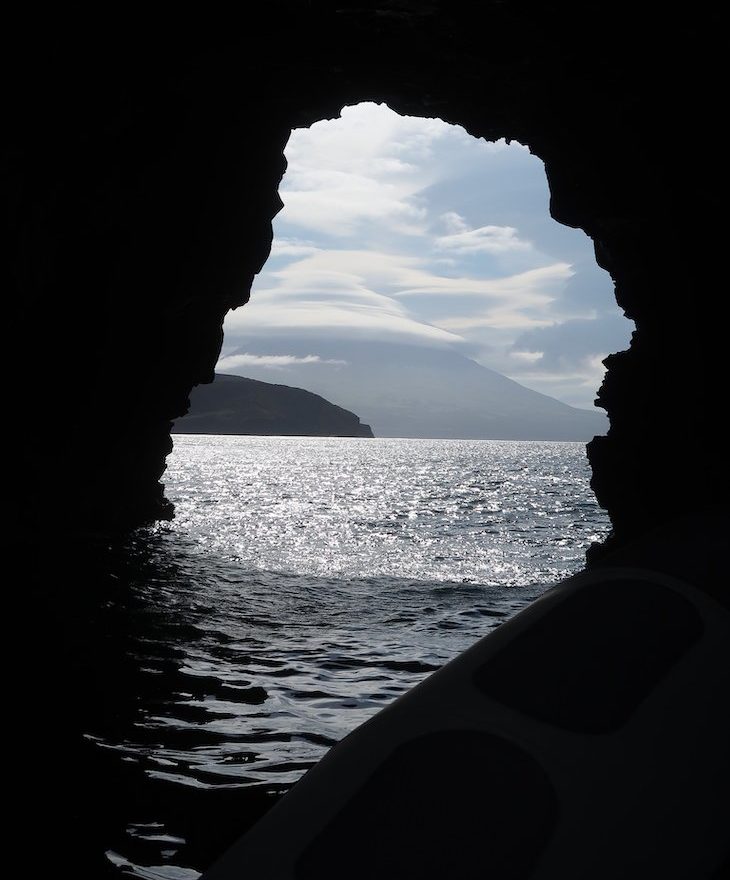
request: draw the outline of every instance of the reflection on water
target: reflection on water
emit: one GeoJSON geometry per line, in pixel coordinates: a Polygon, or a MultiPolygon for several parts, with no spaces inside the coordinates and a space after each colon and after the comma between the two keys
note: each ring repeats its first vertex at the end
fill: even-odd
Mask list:
{"type": "Polygon", "coordinates": [[[34,632],[24,664],[19,702],[23,731],[20,753],[26,777],[22,798],[28,801],[27,818],[19,816],[19,834],[35,876],[118,877],[128,873],[141,877],[192,878],[257,818],[261,816],[295,778],[294,769],[276,776],[276,759],[268,737],[244,729],[255,726],[266,691],[242,676],[246,660],[235,651],[230,637],[211,628],[212,607],[197,600],[184,569],[171,559],[159,536],[139,534],[134,542],[109,547],[84,538],[81,546],[54,549],[52,566],[35,559],[22,609],[34,632]],[[246,773],[246,765],[261,755],[273,771],[267,779],[246,773]],[[236,656],[224,674],[208,675],[205,670],[216,656],[236,656]]]}
{"type": "MultiPolygon", "coordinates": [[[[178,479],[186,494],[181,517],[172,525],[136,533],[130,540],[112,543],[89,537],[27,554],[28,583],[20,593],[24,651],[18,655],[18,715],[22,736],[20,758],[26,780],[18,834],[38,876],[193,878],[277,800],[334,742],[535,597],[545,586],[536,582],[546,569],[576,567],[585,543],[605,526],[599,511],[567,478],[558,519],[580,518],[584,526],[567,547],[556,526],[537,555],[536,569],[516,582],[430,579],[339,570],[334,577],[308,570],[303,556],[299,573],[255,569],[244,555],[245,530],[231,525],[240,496],[220,489],[216,515],[227,518],[230,543],[222,542],[215,518],[196,514],[191,480],[178,479]]],[[[432,517],[427,531],[411,531],[400,552],[406,572],[437,534],[432,517]]],[[[492,520],[504,543],[512,530],[530,531],[510,510],[492,520]]],[[[333,461],[331,447],[317,482],[322,495],[332,494],[324,476],[333,461]]],[[[339,569],[353,565],[349,529],[339,569]]],[[[470,520],[463,520],[463,543],[472,541],[470,520]]],[[[266,553],[277,551],[270,521],[266,553]]],[[[449,515],[442,528],[453,532],[459,522],[449,515]]],[[[236,479],[220,474],[222,485],[237,486],[236,479]]],[[[451,492],[441,469],[442,495],[451,492]]],[[[533,511],[543,529],[550,518],[533,511]]],[[[267,515],[260,513],[257,529],[264,529],[267,515]]],[[[187,476],[199,463],[191,455],[187,476]]],[[[241,520],[251,520],[250,500],[241,520]]],[[[390,528],[387,510],[378,521],[390,528]]],[[[503,478],[512,498],[516,488],[503,478]]]]}

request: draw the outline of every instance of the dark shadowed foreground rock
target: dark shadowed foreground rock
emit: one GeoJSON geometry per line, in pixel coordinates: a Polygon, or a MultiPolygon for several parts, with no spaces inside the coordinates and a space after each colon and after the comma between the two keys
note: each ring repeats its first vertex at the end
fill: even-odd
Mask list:
{"type": "Polygon", "coordinates": [[[213,384],[197,386],[190,394],[190,412],[174,424],[173,433],[233,434],[238,435],[281,435],[359,437],[374,437],[369,425],[362,424],[355,414],[303,389],[259,381],[237,376],[217,374],[213,384]]]}
{"type": "MultiPolygon", "coordinates": [[[[614,550],[685,512],[728,510],[727,437],[718,424],[727,396],[727,325],[717,317],[727,279],[727,204],[718,187],[725,135],[726,29],[718,3],[667,4],[642,16],[641,5],[503,2],[271,0],[249,16],[209,23],[197,8],[189,22],[181,9],[157,22],[152,9],[104,20],[105,8],[12,6],[5,16],[7,221],[5,409],[12,418],[5,499],[12,525],[37,539],[43,551],[10,558],[28,565],[50,552],[46,535],[72,527],[128,527],[172,514],[161,484],[173,420],[184,415],[192,386],[210,380],[221,349],[223,317],[247,301],[252,281],[269,254],[289,131],[337,115],[344,104],[385,100],[397,112],[459,123],[475,137],[518,139],[545,162],[553,218],[593,237],[598,262],[615,280],[617,302],[637,327],[629,351],[611,355],[598,402],[610,415],[611,430],[589,446],[594,490],[612,518],[614,550]]],[[[727,731],[719,724],[727,695],[727,640],[721,615],[695,585],[703,551],[689,558],[682,533],[660,556],[681,551],[689,587],[648,577],[677,597],[666,601],[639,587],[659,621],[675,617],[683,599],[694,605],[703,629],[658,634],[658,656],[638,652],[634,629],[628,633],[641,681],[622,698],[610,687],[603,707],[582,702],[580,681],[546,703],[515,670],[506,698],[493,666],[471,692],[489,711],[449,716],[449,693],[438,706],[449,733],[434,740],[413,720],[414,755],[464,742],[461,760],[491,750],[467,796],[487,803],[492,784],[514,817],[514,795],[498,773],[506,765],[520,782],[533,849],[504,864],[504,872],[542,870],[542,877],[720,877],[723,864],[717,841],[727,842],[727,731]],[[570,865],[554,861],[558,836],[570,865]]],[[[80,816],[96,815],[116,798],[114,780],[74,763],[84,739],[70,723],[116,694],[113,680],[65,682],[49,637],[68,638],[53,620],[48,639],[31,629],[45,591],[82,595],[75,573],[40,579],[37,599],[21,569],[9,592],[35,599],[23,612],[8,615],[27,649],[10,665],[10,680],[32,720],[14,740],[13,765],[29,772],[24,789],[7,799],[14,853],[25,857],[24,873],[49,878],[65,872],[69,847],[84,848],[91,831],[71,809],[81,781],[97,783],[80,816]],[[52,731],[66,786],[44,761],[52,731]],[[35,707],[34,682],[43,682],[56,701],[51,709],[35,707]]],[[[397,748],[367,752],[352,776],[338,772],[338,751],[317,772],[343,796],[335,802],[326,784],[314,786],[330,813],[307,811],[308,781],[296,787],[288,850],[278,834],[264,835],[270,859],[298,859],[298,877],[384,876],[373,834],[350,819],[374,815],[367,805],[385,800],[374,766],[397,748]],[[348,840],[348,864],[327,865],[328,847],[348,840]]],[[[402,779],[413,782],[413,809],[422,811],[430,777],[405,760],[402,779]]],[[[571,610],[566,593],[552,595],[514,624],[521,628],[564,600],[563,622],[571,610]]],[[[452,812],[449,778],[434,779],[446,821],[452,812]]],[[[531,644],[514,640],[513,656],[522,664],[531,644]]],[[[702,589],[728,594],[725,555],[722,582],[702,589]]],[[[489,650],[518,633],[512,626],[490,642],[489,650]]],[[[538,659],[549,633],[531,635],[538,659]]],[[[575,663],[592,645],[577,639],[575,663]]],[[[479,830],[499,827],[493,812],[479,830]]]]}

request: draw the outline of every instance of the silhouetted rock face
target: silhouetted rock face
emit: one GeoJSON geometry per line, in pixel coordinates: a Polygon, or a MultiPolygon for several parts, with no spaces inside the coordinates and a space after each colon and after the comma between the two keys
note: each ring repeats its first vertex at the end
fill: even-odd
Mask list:
{"type": "Polygon", "coordinates": [[[10,238],[17,256],[5,275],[16,287],[4,299],[20,312],[9,323],[17,346],[11,362],[24,368],[5,407],[21,430],[13,471],[18,491],[11,504],[18,522],[35,526],[54,508],[64,511],[64,521],[125,526],[171,514],[161,485],[171,421],[183,414],[191,387],[212,380],[225,312],[246,302],[252,279],[267,258],[289,130],[337,114],[344,104],[383,100],[400,113],[440,117],[488,140],[507,136],[528,145],[546,163],[553,217],[594,237],[598,261],[615,279],[617,301],[638,326],[630,351],[613,356],[598,400],[611,416],[611,432],[590,445],[594,489],[613,519],[615,546],[684,511],[706,507],[725,493],[724,438],[711,418],[725,396],[720,358],[724,343],[711,300],[725,276],[725,206],[717,197],[713,152],[721,137],[723,30],[712,5],[700,2],[675,13],[666,8],[644,23],[634,5],[434,2],[278,2],[259,5],[244,29],[217,19],[215,34],[201,21],[94,22],[63,9],[58,20],[7,23],[16,47],[11,107],[4,116],[10,140],[10,238]]]}
{"type": "Polygon", "coordinates": [[[176,421],[173,433],[239,434],[246,435],[285,435],[363,437],[374,437],[370,426],[361,423],[355,414],[331,403],[320,396],[302,389],[217,373],[213,384],[197,386],[190,395],[190,411],[184,418],[176,421]]]}

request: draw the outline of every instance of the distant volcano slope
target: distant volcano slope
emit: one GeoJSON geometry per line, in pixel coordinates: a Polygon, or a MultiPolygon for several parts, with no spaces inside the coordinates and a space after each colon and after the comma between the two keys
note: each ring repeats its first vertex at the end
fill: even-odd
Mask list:
{"type": "Polygon", "coordinates": [[[578,409],[526,387],[452,350],[428,348],[400,343],[316,338],[250,338],[229,360],[231,372],[246,371],[247,375],[264,381],[274,377],[288,384],[307,388],[331,401],[351,407],[372,427],[378,437],[587,441],[608,431],[608,419],[603,411],[578,409]],[[266,356],[284,353],[295,356],[289,366],[266,367],[266,356]],[[234,366],[238,352],[246,359],[241,367],[234,366]]]}

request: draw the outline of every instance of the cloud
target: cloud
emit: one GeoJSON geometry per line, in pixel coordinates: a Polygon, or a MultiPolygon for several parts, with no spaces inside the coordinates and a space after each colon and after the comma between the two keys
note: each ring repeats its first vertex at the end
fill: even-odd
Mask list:
{"type": "Polygon", "coordinates": [[[440,218],[449,233],[457,234],[467,231],[468,227],[463,217],[457,211],[449,211],[442,214],[440,218]]]}
{"type": "MultiPolygon", "coordinates": [[[[518,330],[529,328],[540,328],[551,324],[550,318],[533,317],[513,307],[507,305],[502,307],[496,307],[475,315],[442,318],[438,322],[438,326],[456,332],[465,333],[481,329],[518,330]]],[[[550,299],[537,299],[534,304],[546,306],[550,303],[550,299]]]]}
{"type": "Polygon", "coordinates": [[[354,106],[343,107],[340,118],[320,121],[307,128],[293,131],[286,149],[288,164],[287,178],[296,182],[298,174],[308,170],[334,169],[341,172],[354,173],[370,172],[379,177],[390,175],[397,178],[414,171],[422,173],[423,162],[432,155],[434,142],[460,132],[468,139],[465,132],[436,118],[431,119],[398,116],[385,105],[367,102],[354,106]]]}
{"type": "Polygon", "coordinates": [[[591,242],[582,232],[558,225],[547,214],[549,195],[543,164],[520,144],[490,143],[470,137],[464,130],[439,120],[397,116],[384,105],[363,104],[342,109],[342,117],[293,132],[286,150],[289,166],[280,190],[285,206],[275,219],[272,258],[256,280],[249,305],[230,314],[225,323],[226,351],[247,350],[245,339],[257,338],[261,357],[284,358],[294,355],[266,355],[262,340],[273,336],[312,341],[304,347],[280,348],[303,357],[318,339],[395,339],[422,346],[453,347],[480,354],[481,362],[541,389],[557,388],[562,399],[590,401],[584,379],[598,355],[618,347],[602,341],[617,313],[609,276],[595,265],[591,242]],[[582,353],[575,348],[580,338],[593,339],[582,353]],[[588,323],[561,330],[556,328],[581,320],[588,323]]]}
{"type": "Polygon", "coordinates": [[[222,370],[250,366],[271,367],[276,368],[296,365],[319,364],[346,365],[348,361],[335,359],[323,359],[317,355],[296,356],[292,355],[261,355],[245,353],[220,357],[215,369],[222,370]]]}
{"type": "Polygon", "coordinates": [[[547,373],[564,373],[577,370],[584,371],[588,364],[593,372],[600,368],[600,362],[607,354],[624,349],[629,345],[633,324],[618,313],[601,319],[574,319],[528,330],[517,337],[512,346],[513,353],[540,354],[532,359],[532,367],[547,373]]]}
{"type": "Polygon", "coordinates": [[[312,242],[295,239],[277,237],[273,240],[271,248],[271,257],[278,257],[282,256],[291,257],[301,257],[310,255],[318,252],[321,249],[312,242]]]}
{"type": "Polygon", "coordinates": [[[518,381],[577,406],[590,406],[605,375],[603,360],[610,352],[626,349],[630,341],[633,324],[618,313],[614,313],[590,319],[572,319],[529,329],[518,335],[503,356],[502,369],[518,381]]]}
{"type": "Polygon", "coordinates": [[[342,334],[393,334],[442,343],[464,344],[463,331],[473,331],[483,327],[525,329],[554,323],[550,308],[560,288],[573,271],[568,263],[557,263],[502,277],[486,278],[447,275],[432,271],[427,266],[428,258],[401,253],[348,249],[323,249],[267,273],[269,286],[255,290],[249,305],[227,324],[227,332],[249,332],[265,328],[330,327],[342,334]],[[417,300],[424,297],[432,300],[432,308],[417,300]],[[464,304],[475,299],[479,301],[477,306],[464,304]]]}
{"type": "Polygon", "coordinates": [[[300,174],[296,190],[288,189],[281,192],[287,213],[287,223],[339,238],[352,236],[363,226],[369,223],[384,224],[401,234],[419,235],[424,227],[426,215],[423,209],[408,199],[408,193],[397,187],[370,177],[327,170],[316,173],[300,174]]]}
{"type": "Polygon", "coordinates": [[[296,331],[303,334],[313,330],[318,330],[327,334],[335,333],[339,338],[366,337],[378,340],[388,336],[415,342],[426,342],[443,346],[463,343],[461,337],[449,331],[394,311],[386,307],[379,308],[350,301],[344,298],[324,303],[322,299],[298,300],[283,308],[275,301],[259,304],[253,301],[228,321],[226,336],[227,344],[235,344],[235,339],[241,336],[260,335],[272,331],[296,331]]]}
{"type": "MultiPolygon", "coordinates": [[[[556,294],[573,274],[571,264],[563,262],[551,263],[521,272],[491,277],[445,274],[429,270],[430,255],[367,249],[342,248],[322,250],[277,270],[271,270],[266,277],[270,283],[259,292],[283,291],[287,290],[295,294],[337,288],[341,290],[358,291],[378,289],[399,300],[405,297],[459,295],[511,300],[514,305],[521,300],[534,302],[534,295],[556,294]]],[[[402,311],[404,306],[394,300],[393,307],[402,311]]],[[[441,260],[435,260],[435,265],[442,265],[441,260]]],[[[448,268],[458,265],[450,262],[448,268]]]]}
{"type": "MultiPolygon", "coordinates": [[[[421,262],[420,258],[401,253],[390,254],[375,250],[343,249],[327,249],[291,263],[281,269],[273,270],[266,276],[269,283],[264,289],[267,293],[273,291],[298,294],[334,290],[344,293],[375,296],[379,304],[383,304],[383,297],[389,298],[383,291],[399,285],[411,270],[415,271],[421,262]]],[[[391,308],[400,313],[404,312],[403,305],[390,300],[391,308]]]]}
{"type": "Polygon", "coordinates": [[[510,298],[514,302],[520,300],[533,301],[536,294],[541,302],[556,284],[561,284],[572,276],[572,266],[567,263],[554,263],[523,272],[496,278],[452,277],[405,269],[401,274],[401,278],[407,286],[398,292],[399,297],[438,295],[447,293],[497,298],[510,298]]]}
{"type": "Polygon", "coordinates": [[[344,108],[340,119],[323,122],[293,132],[287,147],[288,170],[280,189],[288,224],[338,238],[350,236],[369,223],[374,222],[403,234],[419,234],[424,227],[426,213],[415,197],[417,193],[433,181],[433,173],[423,161],[431,154],[432,142],[450,134],[450,126],[438,119],[426,120],[397,116],[384,105],[363,104],[344,108]]]}
{"type": "Polygon", "coordinates": [[[317,122],[309,128],[293,130],[286,149],[288,168],[280,190],[287,225],[340,239],[365,231],[370,235],[421,235],[427,228],[427,206],[422,203],[421,194],[443,177],[449,161],[455,163],[454,170],[460,169],[466,156],[470,162],[506,151],[512,154],[529,152],[520,145],[507,146],[504,141],[493,143],[471,138],[462,127],[450,125],[437,118],[401,117],[382,104],[363,103],[342,109],[341,118],[317,122]],[[376,228],[367,228],[372,221],[376,228]]]}
{"type": "Polygon", "coordinates": [[[459,345],[464,341],[456,334],[412,313],[395,295],[399,285],[417,278],[422,281],[432,276],[418,268],[420,259],[403,254],[388,254],[363,250],[322,250],[267,273],[268,286],[254,290],[249,304],[229,317],[226,322],[226,340],[245,334],[287,330],[311,330],[315,328],[336,332],[341,336],[381,338],[385,336],[438,345],[459,345]]]}
{"type": "Polygon", "coordinates": [[[519,382],[577,407],[588,408],[592,407],[596,394],[605,374],[605,369],[600,356],[585,359],[568,370],[565,366],[549,371],[543,367],[536,369],[515,369],[511,375],[519,382]]]}
{"type": "Polygon", "coordinates": [[[499,254],[511,251],[528,251],[532,249],[532,245],[528,242],[520,239],[516,228],[509,226],[486,225],[473,229],[469,229],[463,217],[455,211],[450,211],[440,216],[449,233],[435,238],[435,245],[438,249],[454,252],[460,254],[472,254],[481,253],[499,254]]]}

